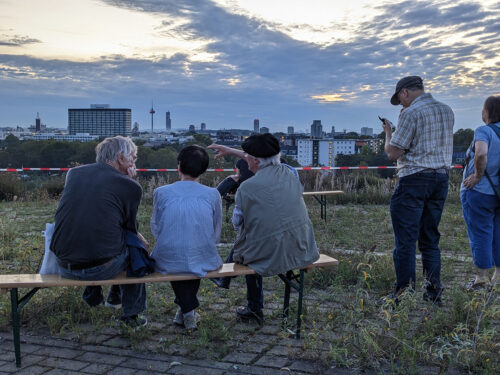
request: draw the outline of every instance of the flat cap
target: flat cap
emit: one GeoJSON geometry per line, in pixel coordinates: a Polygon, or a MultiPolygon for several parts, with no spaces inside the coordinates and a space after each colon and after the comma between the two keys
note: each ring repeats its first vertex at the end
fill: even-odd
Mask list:
{"type": "Polygon", "coordinates": [[[391,98],[390,102],[394,105],[399,105],[400,103],[398,96],[399,92],[404,88],[419,88],[423,89],[423,81],[421,77],[417,76],[408,76],[399,80],[396,86],[395,92],[391,98]]]}
{"type": "Polygon", "coordinates": [[[279,141],[275,137],[269,133],[263,134],[254,134],[247,138],[242,144],[242,149],[248,154],[255,157],[259,157],[264,158],[273,156],[279,153],[280,151],[279,141]]]}

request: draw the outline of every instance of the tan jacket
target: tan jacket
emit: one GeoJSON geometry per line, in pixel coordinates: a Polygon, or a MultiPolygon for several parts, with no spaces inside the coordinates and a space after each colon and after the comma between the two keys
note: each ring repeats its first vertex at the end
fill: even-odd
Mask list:
{"type": "Polygon", "coordinates": [[[247,265],[263,276],[270,276],[311,264],[319,258],[319,254],[314,237],[314,231],[302,196],[303,188],[299,180],[288,167],[281,165],[263,167],[251,178],[245,181],[239,188],[236,195],[236,203],[243,213],[243,222],[237,240],[235,241],[233,258],[236,262],[247,265]]]}

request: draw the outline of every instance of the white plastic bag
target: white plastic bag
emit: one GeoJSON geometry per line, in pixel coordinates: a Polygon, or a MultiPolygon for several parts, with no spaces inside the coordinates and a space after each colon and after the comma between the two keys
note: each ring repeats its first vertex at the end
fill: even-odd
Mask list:
{"type": "Polygon", "coordinates": [[[55,224],[53,223],[46,223],[46,229],[42,233],[45,237],[45,252],[41,268],[39,272],[41,274],[59,274],[59,266],[57,262],[57,258],[55,254],[50,250],[50,246],[51,240],[54,230],[55,224]]]}

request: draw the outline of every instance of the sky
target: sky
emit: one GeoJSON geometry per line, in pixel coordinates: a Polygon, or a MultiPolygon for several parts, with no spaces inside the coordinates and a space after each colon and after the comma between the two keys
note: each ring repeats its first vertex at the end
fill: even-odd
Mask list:
{"type": "Polygon", "coordinates": [[[155,130],[165,130],[165,111],[171,111],[172,128],[185,128],[205,122],[209,129],[230,128],[253,129],[254,117],[273,132],[284,131],[291,125],[297,130],[309,130],[313,120],[322,120],[323,130],[358,131],[365,126],[381,131],[378,114],[396,123],[400,107],[392,106],[389,101],[398,79],[408,75],[420,75],[424,80],[425,89],[437,99],[451,106],[455,113],[455,130],[481,126],[481,108],[487,96],[500,93],[500,3],[495,0],[466,1],[366,0],[335,1],[331,0],[144,0],[0,0],[0,126],[28,126],[34,123],[38,111],[43,125],[67,128],[68,108],[88,108],[92,104],[109,104],[113,108],[132,108],[132,123],[138,122],[142,131],[151,128],[149,110],[153,102],[155,130]]]}

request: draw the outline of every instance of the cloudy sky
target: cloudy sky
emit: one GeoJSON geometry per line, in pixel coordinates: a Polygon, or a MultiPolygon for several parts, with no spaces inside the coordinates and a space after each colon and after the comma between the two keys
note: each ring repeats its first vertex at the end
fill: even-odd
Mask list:
{"type": "Polygon", "coordinates": [[[259,118],[261,125],[278,132],[291,125],[298,129],[307,129],[314,119],[321,119],[324,129],[357,130],[366,125],[381,130],[377,114],[396,121],[399,108],[390,105],[389,100],[398,79],[406,75],[422,75],[427,91],[453,108],[456,116],[455,129],[480,126],[482,104],[487,96],[500,93],[500,3],[495,0],[466,1],[322,0],[157,0],[0,0],[0,126],[31,125],[38,111],[43,123],[53,127],[67,127],[67,108],[87,108],[93,103],[108,103],[113,107],[132,108],[132,122],[137,121],[144,130],[150,127],[149,109],[153,100],[155,111],[155,129],[165,129],[165,111],[170,110],[174,129],[205,122],[208,128],[253,128],[253,118],[259,118]]]}

